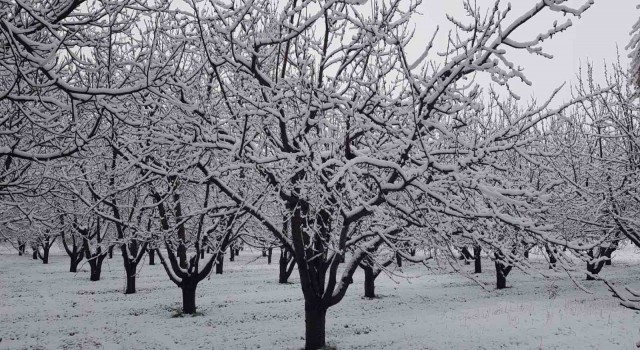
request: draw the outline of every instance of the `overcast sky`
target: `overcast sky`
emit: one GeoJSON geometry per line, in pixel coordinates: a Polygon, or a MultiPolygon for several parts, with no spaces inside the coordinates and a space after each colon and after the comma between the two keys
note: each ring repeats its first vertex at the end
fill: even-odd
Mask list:
{"type": "MultiPolygon", "coordinates": [[[[559,34],[544,44],[545,51],[555,57],[551,60],[524,53],[510,58],[525,69],[526,76],[535,84],[532,88],[517,86],[517,93],[525,99],[535,93],[539,100],[546,96],[565,81],[569,82],[574,81],[580,62],[592,61],[597,71],[601,73],[604,60],[611,61],[616,59],[616,44],[619,49],[622,63],[628,65],[627,52],[625,48],[629,41],[631,28],[640,16],[640,10],[636,8],[638,2],[634,0],[595,0],[595,4],[580,18],[572,18],[573,25],[569,30],[559,34]]],[[[441,34],[448,32],[449,25],[446,20],[446,12],[460,18],[464,15],[463,0],[424,0],[420,10],[423,16],[418,16],[416,22],[417,39],[424,37],[427,41],[437,24],[441,26],[441,34]]],[[[539,33],[548,30],[557,18],[559,24],[571,16],[553,15],[549,11],[541,18],[516,32],[515,39],[531,40],[539,33]]],[[[535,4],[538,0],[513,0],[511,18],[515,18],[535,4]]],[[[477,4],[484,8],[490,8],[495,0],[477,0],[477,4]]],[[[571,4],[579,6],[587,0],[572,0],[571,4]]],[[[569,85],[564,88],[563,97],[569,97],[569,85]]],[[[510,2],[502,1],[502,8],[510,2]]]]}

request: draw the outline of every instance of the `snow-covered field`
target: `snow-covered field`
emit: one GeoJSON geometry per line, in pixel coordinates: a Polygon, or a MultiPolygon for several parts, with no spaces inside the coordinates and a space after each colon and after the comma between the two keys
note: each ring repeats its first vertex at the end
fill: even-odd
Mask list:
{"type": "MultiPolygon", "coordinates": [[[[258,252],[244,251],[235,262],[225,261],[225,275],[214,275],[200,284],[197,295],[199,317],[175,317],[181,305],[180,290],[171,283],[160,265],[143,267],[137,282],[138,294],[123,295],[124,280],[120,258],[106,259],[101,282],[89,282],[88,265],[76,274],[67,272],[69,259],[56,250],[48,266],[0,246],[0,349],[300,349],[304,343],[304,313],[300,289],[294,274],[291,285],[277,284],[277,263],[268,266],[258,252]]],[[[417,266],[404,267],[404,273],[414,278],[406,279],[381,275],[376,282],[379,299],[362,299],[362,273],[357,274],[352,287],[343,301],[329,310],[327,317],[327,341],[339,349],[633,349],[640,338],[640,313],[621,307],[598,281],[581,281],[594,292],[588,294],[576,288],[567,278],[549,279],[513,271],[507,279],[512,288],[499,291],[493,290],[494,275],[490,260],[484,260],[485,272],[479,278],[488,284],[487,292],[473,282],[455,273],[433,272],[417,266]]],[[[603,269],[602,274],[618,282],[637,286],[640,281],[638,254],[623,254],[614,259],[614,264],[603,269]]]]}

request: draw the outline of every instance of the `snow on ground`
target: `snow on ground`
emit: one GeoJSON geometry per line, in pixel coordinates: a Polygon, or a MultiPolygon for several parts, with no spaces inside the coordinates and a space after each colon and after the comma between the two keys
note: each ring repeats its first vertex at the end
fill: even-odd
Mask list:
{"type": "MultiPolygon", "coordinates": [[[[245,251],[233,262],[225,261],[225,273],[201,282],[197,295],[198,317],[176,317],[181,306],[181,291],[169,281],[160,265],[143,267],[137,282],[138,294],[124,295],[123,269],[119,256],[106,261],[101,282],[90,282],[86,264],[77,274],[68,272],[68,257],[56,250],[48,266],[0,246],[0,349],[300,349],[304,343],[304,313],[300,287],[295,276],[290,285],[277,284],[277,258],[271,266],[257,252],[245,251]]],[[[509,289],[493,291],[494,271],[488,259],[483,261],[485,272],[479,278],[488,284],[487,292],[470,280],[455,273],[433,272],[417,266],[404,267],[404,272],[415,277],[409,280],[381,275],[376,282],[379,299],[362,299],[362,273],[357,274],[343,302],[330,309],[327,316],[327,341],[339,349],[633,349],[640,336],[640,313],[621,307],[598,281],[582,281],[594,294],[588,294],[576,288],[567,278],[547,279],[514,271],[508,277],[509,289]]],[[[618,282],[637,287],[640,280],[638,253],[614,257],[614,264],[603,269],[602,274],[618,282]]]]}

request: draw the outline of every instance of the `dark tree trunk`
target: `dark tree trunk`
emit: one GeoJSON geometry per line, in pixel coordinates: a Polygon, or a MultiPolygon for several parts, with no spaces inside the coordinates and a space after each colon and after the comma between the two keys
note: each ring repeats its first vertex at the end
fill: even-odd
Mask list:
{"type": "Polygon", "coordinates": [[[18,249],[19,255],[19,256],[23,256],[21,255],[25,254],[26,250],[26,243],[19,243],[18,249]]]}
{"type": "Polygon", "coordinates": [[[268,248],[267,257],[268,264],[271,264],[272,260],[272,254],[273,248],[268,248]]]}
{"type": "Polygon", "coordinates": [[[33,260],[37,260],[38,258],[38,251],[36,247],[32,247],[33,252],[32,253],[32,258],[33,260]]]}
{"type": "Polygon", "coordinates": [[[234,249],[235,251],[235,255],[238,256],[239,256],[239,254],[241,250],[240,248],[236,248],[234,249]]]}
{"type": "Polygon", "coordinates": [[[149,265],[155,265],[155,249],[149,249],[148,253],[149,257],[149,265]]]}
{"type": "Polygon", "coordinates": [[[376,275],[373,268],[369,266],[363,266],[364,273],[365,277],[364,286],[364,296],[367,298],[375,298],[375,280],[377,276],[376,275]]]}
{"type": "MultiPolygon", "coordinates": [[[[94,255],[90,253],[90,249],[87,244],[85,247],[85,254],[89,264],[90,268],[90,281],[99,281],[101,277],[101,272],[103,260],[105,259],[106,255],[102,253],[101,247],[98,247],[94,255]]],[[[86,245],[86,240],[85,243],[86,245]]]]}
{"type": "Polygon", "coordinates": [[[132,294],[136,293],[136,275],[134,270],[133,273],[129,272],[127,273],[125,294],[132,294]]]}
{"type": "Polygon", "coordinates": [[[616,247],[609,247],[611,248],[606,248],[604,251],[604,255],[609,259],[605,260],[605,265],[610,266],[612,263],[612,254],[616,249],[616,247]]]}
{"type": "Polygon", "coordinates": [[[467,247],[462,247],[461,252],[461,258],[465,261],[465,265],[470,265],[472,258],[473,260],[473,256],[470,252],[467,247]]]}
{"type": "Polygon", "coordinates": [[[217,256],[216,260],[215,273],[218,274],[223,274],[223,267],[224,259],[224,255],[221,251],[217,256]]]}
{"type": "Polygon", "coordinates": [[[474,255],[474,263],[475,273],[482,273],[481,253],[482,249],[480,246],[475,246],[473,247],[474,255]]]}
{"type": "Polygon", "coordinates": [[[136,293],[136,285],[137,267],[139,263],[143,258],[146,251],[147,253],[147,243],[143,243],[141,247],[137,239],[133,238],[127,243],[121,245],[120,247],[122,254],[123,262],[126,275],[126,281],[125,294],[132,294],[136,293]]]}
{"type": "Polygon", "coordinates": [[[73,273],[75,273],[77,272],[77,268],[79,264],[82,260],[82,256],[81,254],[77,254],[81,256],[80,257],[76,256],[71,257],[70,262],[70,267],[69,271],[73,273]]]}
{"type": "Polygon", "coordinates": [[[400,268],[402,268],[402,258],[400,254],[396,253],[395,256],[396,254],[396,265],[400,268]]]}
{"type": "MultiPolygon", "coordinates": [[[[586,280],[595,280],[595,277],[592,276],[597,274],[601,271],[605,264],[605,261],[602,260],[597,262],[587,262],[587,269],[588,273],[586,276],[586,280]]],[[[601,256],[606,256],[607,248],[599,248],[599,253],[597,256],[593,253],[593,249],[588,251],[588,255],[591,259],[598,258],[603,257],[601,256]]]]}
{"type": "Polygon", "coordinates": [[[296,263],[291,254],[285,249],[281,248],[280,252],[279,265],[279,283],[284,284],[288,283],[288,279],[291,275],[294,267],[296,263]]]}
{"type": "Polygon", "coordinates": [[[305,350],[316,350],[324,348],[326,345],[326,333],[325,329],[326,325],[326,309],[323,308],[315,303],[305,302],[305,350]]]}
{"type": "Polygon", "coordinates": [[[69,271],[73,273],[77,273],[77,268],[79,264],[84,258],[84,250],[76,244],[75,237],[73,239],[71,247],[67,244],[63,236],[62,242],[66,252],[70,259],[69,271]]]}
{"type": "Polygon", "coordinates": [[[524,251],[524,257],[527,259],[529,259],[529,249],[528,249],[524,251]]]}
{"type": "Polygon", "coordinates": [[[183,302],[183,310],[182,310],[184,314],[194,314],[196,311],[196,292],[197,284],[192,284],[186,283],[181,286],[183,302]]]}
{"type": "Polygon", "coordinates": [[[267,257],[267,251],[268,250],[264,249],[262,251],[262,257],[267,257]]]}
{"type": "Polygon", "coordinates": [[[187,251],[186,247],[183,242],[180,242],[180,243],[177,249],[177,255],[179,259],[179,266],[184,269],[188,268],[187,261],[187,251]]]}
{"type": "Polygon", "coordinates": [[[37,248],[36,250],[37,256],[42,260],[43,264],[48,264],[49,260],[49,256],[50,246],[48,238],[43,245],[42,243],[42,247],[43,249],[41,254],[37,248]]]}
{"type": "Polygon", "coordinates": [[[49,260],[49,253],[50,247],[43,247],[43,254],[42,258],[43,264],[48,264],[49,260]]]}
{"type": "Polygon", "coordinates": [[[548,247],[550,246],[545,246],[545,249],[549,257],[549,269],[553,269],[555,266],[557,262],[556,256],[555,255],[556,251],[557,251],[555,247],[553,248],[548,247]]]}
{"type": "Polygon", "coordinates": [[[112,244],[110,247],[109,245],[108,252],[108,258],[111,259],[113,258],[113,251],[114,247],[112,244]]]}
{"type": "Polygon", "coordinates": [[[235,260],[236,250],[232,248],[231,248],[229,252],[230,254],[229,262],[230,260],[230,262],[234,262],[235,260]]]}
{"type": "Polygon", "coordinates": [[[496,271],[497,283],[496,285],[497,289],[502,289],[506,288],[506,275],[505,277],[500,269],[499,265],[500,264],[496,262],[496,271]]]}
{"type": "Polygon", "coordinates": [[[209,240],[208,235],[204,235],[202,239],[201,250],[200,254],[201,254],[200,258],[203,259],[204,259],[205,248],[209,253],[209,240]]]}
{"type": "Polygon", "coordinates": [[[496,275],[496,285],[497,289],[502,289],[506,288],[506,278],[512,268],[512,266],[508,266],[504,264],[504,263],[497,260],[495,261],[496,275]]]}
{"type": "MultiPolygon", "coordinates": [[[[102,262],[101,260],[100,263],[94,262],[95,263],[90,263],[90,281],[99,281],[101,276],[101,272],[102,262]]],[[[94,260],[98,260],[100,258],[94,258],[94,260]]]]}
{"type": "Polygon", "coordinates": [[[42,258],[43,264],[48,264],[49,260],[49,256],[50,248],[47,244],[47,246],[43,247],[43,253],[42,258]]]}

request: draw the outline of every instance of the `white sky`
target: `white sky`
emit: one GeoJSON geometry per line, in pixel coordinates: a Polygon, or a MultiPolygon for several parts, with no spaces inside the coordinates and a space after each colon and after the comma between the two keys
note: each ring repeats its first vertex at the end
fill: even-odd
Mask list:
{"type": "MultiPolygon", "coordinates": [[[[543,99],[564,82],[574,81],[581,61],[584,63],[588,60],[594,63],[597,76],[601,74],[604,60],[610,62],[616,60],[616,44],[619,49],[622,63],[626,66],[629,62],[625,48],[629,41],[631,28],[640,16],[640,9],[636,9],[638,2],[634,0],[595,0],[595,4],[579,19],[568,16],[564,18],[561,14],[551,15],[549,10],[538,20],[515,32],[515,39],[531,40],[541,32],[545,32],[550,28],[554,20],[558,18],[558,24],[562,23],[568,18],[572,18],[573,25],[569,30],[559,34],[543,45],[545,51],[555,57],[551,60],[525,53],[510,56],[511,60],[525,68],[525,75],[534,83],[531,88],[521,85],[515,86],[516,92],[525,99],[535,94],[539,100],[543,99]]],[[[436,25],[440,25],[440,35],[443,39],[451,26],[446,19],[446,12],[457,18],[464,16],[463,0],[424,0],[420,10],[422,16],[416,16],[416,39],[422,39],[426,42],[430,37],[436,25]]],[[[539,0],[512,0],[511,18],[515,18],[535,4],[539,0]]],[[[477,4],[483,8],[489,8],[494,4],[494,0],[477,0],[477,4]]],[[[570,89],[567,83],[561,95],[563,99],[569,97],[570,89]]],[[[579,7],[587,0],[571,0],[570,3],[579,7]]],[[[505,7],[509,1],[501,1],[501,7],[505,7]]]]}

